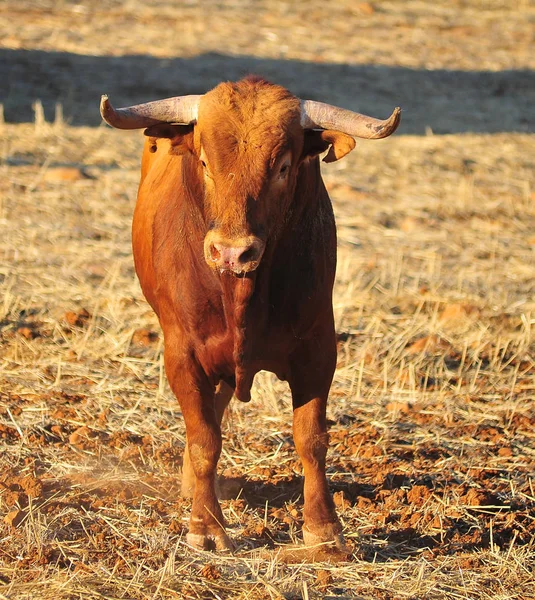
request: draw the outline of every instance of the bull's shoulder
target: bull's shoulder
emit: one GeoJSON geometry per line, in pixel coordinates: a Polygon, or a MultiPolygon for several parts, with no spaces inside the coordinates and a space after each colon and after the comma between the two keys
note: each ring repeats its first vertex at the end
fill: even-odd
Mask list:
{"type": "Polygon", "coordinates": [[[142,162],[142,172],[132,226],[132,240],[135,265],[140,282],[145,295],[157,313],[161,293],[156,291],[167,282],[177,281],[175,270],[188,267],[190,254],[199,254],[199,245],[202,235],[191,230],[195,225],[194,211],[198,203],[193,175],[188,176],[188,165],[184,157],[170,154],[168,140],[158,140],[158,147],[156,152],[151,151],[150,137],[146,142],[142,162]]]}

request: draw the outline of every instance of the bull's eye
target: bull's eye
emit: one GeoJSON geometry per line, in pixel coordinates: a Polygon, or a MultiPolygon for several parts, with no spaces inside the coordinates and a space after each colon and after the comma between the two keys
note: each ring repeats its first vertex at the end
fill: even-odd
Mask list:
{"type": "Polygon", "coordinates": [[[211,173],[209,171],[207,164],[204,159],[199,159],[203,170],[204,177],[209,178],[207,179],[212,179],[211,173]]]}
{"type": "Polygon", "coordinates": [[[284,179],[288,174],[289,173],[290,165],[289,163],[285,163],[281,168],[279,174],[280,179],[284,179]]]}

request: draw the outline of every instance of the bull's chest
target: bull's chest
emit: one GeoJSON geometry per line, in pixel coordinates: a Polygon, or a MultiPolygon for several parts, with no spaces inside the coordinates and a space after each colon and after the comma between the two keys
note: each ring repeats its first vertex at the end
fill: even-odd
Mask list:
{"type": "Polygon", "coordinates": [[[247,400],[254,376],[261,370],[273,371],[280,379],[287,379],[291,356],[302,342],[312,335],[323,313],[329,313],[330,299],[330,285],[318,285],[318,271],[311,272],[309,277],[304,276],[306,269],[300,269],[299,274],[280,269],[261,269],[247,277],[237,277],[230,273],[216,274],[212,272],[199,282],[199,287],[190,284],[182,288],[185,293],[174,297],[181,304],[186,334],[203,371],[214,384],[223,379],[236,388],[236,396],[241,388],[242,400],[247,400]]]}
{"type": "Polygon", "coordinates": [[[211,310],[198,315],[195,330],[197,341],[197,355],[206,373],[211,377],[216,379],[222,377],[229,380],[239,372],[247,372],[251,378],[260,370],[271,370],[282,376],[289,348],[287,329],[270,317],[269,307],[263,302],[251,302],[234,308],[223,304],[218,307],[211,305],[211,310]]]}
{"type": "Polygon", "coordinates": [[[228,296],[222,298],[220,302],[214,301],[209,303],[205,310],[197,314],[193,333],[196,339],[196,355],[204,371],[214,383],[222,379],[237,389],[242,388],[243,400],[249,400],[249,391],[256,373],[262,370],[273,372],[281,379],[287,379],[290,356],[303,337],[307,334],[315,320],[305,304],[300,307],[296,299],[290,303],[273,303],[273,299],[259,291],[246,298],[233,297],[233,302],[228,302],[228,296]],[[303,318],[309,312],[310,318],[303,318]]]}

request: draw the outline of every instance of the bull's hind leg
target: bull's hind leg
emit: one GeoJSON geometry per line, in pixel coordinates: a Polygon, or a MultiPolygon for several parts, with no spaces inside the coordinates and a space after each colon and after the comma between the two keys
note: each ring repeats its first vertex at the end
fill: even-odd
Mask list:
{"type": "Polygon", "coordinates": [[[189,530],[187,540],[191,545],[200,549],[218,549],[225,550],[232,549],[232,544],[225,531],[225,521],[216,495],[215,484],[216,470],[222,446],[220,423],[221,418],[216,409],[216,395],[214,389],[200,371],[198,367],[184,359],[180,360],[166,350],[165,359],[166,372],[172,389],[179,401],[185,422],[189,457],[188,461],[194,476],[194,488],[189,530]]]}
{"type": "MultiPolygon", "coordinates": [[[[293,404],[293,431],[296,448],[302,462],[304,471],[304,515],[303,536],[305,545],[312,546],[323,543],[334,542],[339,549],[347,552],[341,525],[336,514],[334,503],[328,487],[325,470],[328,445],[328,437],[326,419],[326,405],[336,361],[336,351],[333,333],[332,343],[325,344],[325,338],[320,341],[316,338],[304,345],[293,357],[290,382],[293,404]]],[[[331,342],[330,336],[326,341],[331,342]]]]}
{"type": "MultiPolygon", "coordinates": [[[[181,493],[182,497],[187,498],[193,498],[195,483],[195,474],[191,463],[187,442],[186,445],[183,460],[182,472],[181,493]]],[[[216,389],[215,398],[215,407],[217,420],[220,426],[226,409],[233,395],[233,389],[222,380],[216,389]]]]}

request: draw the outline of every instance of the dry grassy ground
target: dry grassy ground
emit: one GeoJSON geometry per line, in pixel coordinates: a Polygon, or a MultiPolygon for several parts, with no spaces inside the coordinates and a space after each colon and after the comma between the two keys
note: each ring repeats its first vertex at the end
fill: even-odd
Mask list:
{"type": "Polygon", "coordinates": [[[41,91],[48,118],[57,98],[69,104],[46,77],[61,76],[55,51],[71,65],[111,68],[110,73],[74,72],[72,103],[65,111],[77,126],[44,123],[39,108],[32,123],[2,125],[0,176],[0,598],[206,598],[527,599],[535,597],[535,345],[535,218],[533,112],[533,5],[529,2],[444,2],[310,3],[299,8],[287,2],[161,3],[107,2],[99,5],[8,1],[0,9],[4,31],[0,43],[15,72],[25,60],[25,75],[5,91],[6,119],[18,102],[23,113],[41,91]],[[291,439],[291,411],[287,387],[267,374],[258,375],[251,404],[231,404],[221,462],[223,510],[238,549],[233,556],[194,552],[184,542],[190,503],[177,497],[185,432],[178,405],[164,381],[158,323],[141,295],[132,266],[129,228],[135,199],[141,135],[92,127],[101,87],[83,98],[76,80],[112,86],[124,101],[137,100],[142,85],[146,100],[182,86],[180,65],[189,68],[186,85],[211,85],[225,59],[206,52],[231,53],[229,70],[266,65],[272,78],[355,106],[354,91],[325,80],[332,62],[363,78],[377,67],[377,81],[362,93],[386,110],[399,103],[406,108],[408,129],[385,141],[361,142],[347,159],[323,169],[335,206],[339,227],[339,266],[335,297],[340,356],[328,410],[331,424],[330,481],[353,554],[350,562],[338,562],[327,551],[299,552],[301,470],[291,439]],[[429,81],[425,90],[398,101],[396,92],[427,81],[427,68],[478,74],[463,103],[429,81]],[[152,76],[126,84],[130,71],[120,69],[121,54],[135,73],[134,56],[193,59],[204,52],[203,61],[157,67],[172,77],[151,94],[152,76]],[[490,101],[476,104],[479,81],[507,86],[490,101]],[[120,62],[84,63],[94,54],[120,62]],[[28,79],[33,63],[50,69],[28,79]],[[426,127],[451,135],[419,135],[426,127]],[[304,65],[306,80],[299,80],[299,65],[304,65]],[[384,73],[396,78],[380,86],[384,73]]]}

